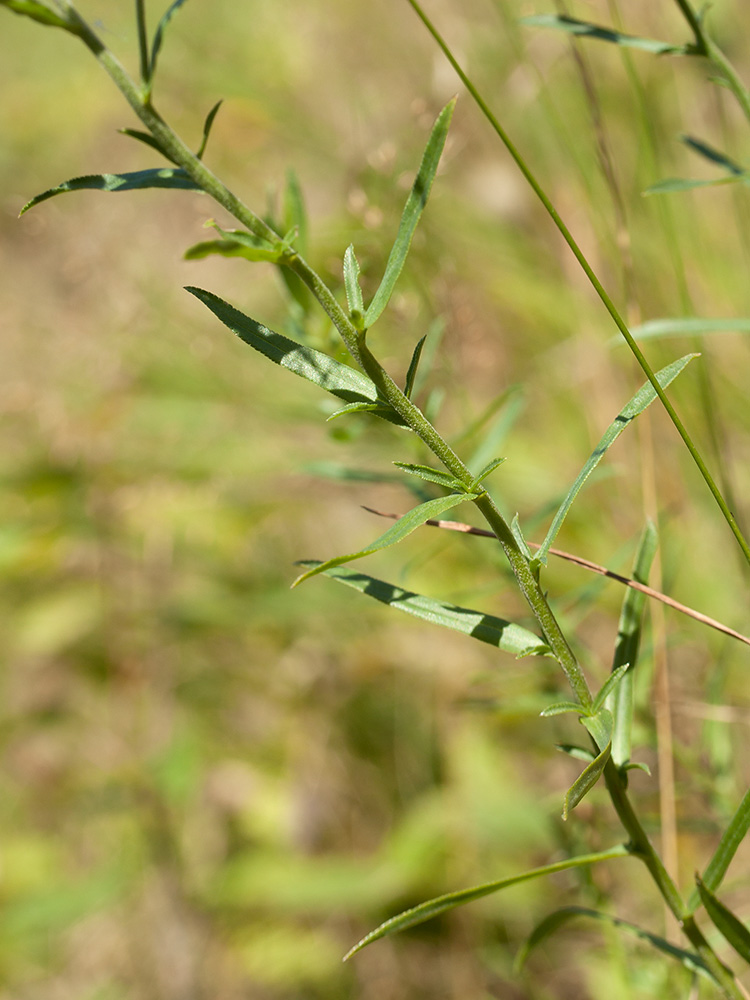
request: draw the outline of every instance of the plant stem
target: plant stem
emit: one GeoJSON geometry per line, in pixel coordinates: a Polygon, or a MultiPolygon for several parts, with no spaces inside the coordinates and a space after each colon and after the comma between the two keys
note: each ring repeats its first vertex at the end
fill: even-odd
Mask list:
{"type": "Polygon", "coordinates": [[[642,826],[631,804],[618,769],[610,758],[604,769],[604,777],[610,797],[618,816],[630,838],[629,849],[644,862],[669,909],[678,921],[681,929],[693,946],[719,985],[725,997],[735,1000],[743,1000],[743,995],[731,971],[721,963],[695,922],[693,917],[642,826]]]}
{"type": "Polygon", "coordinates": [[[149,89],[149,74],[150,70],[149,61],[149,49],[147,33],[145,9],[145,4],[144,0],[135,0],[137,28],[139,48],[141,81],[145,89],[149,89]]]}
{"type": "Polygon", "coordinates": [[[504,145],[561,234],[602,302],[655,391],[693,459],[732,532],[746,559],[750,565],[750,548],[733,513],[730,509],[688,432],[665,392],[659,383],[652,368],[631,334],[625,321],[601,283],[579,246],[542,187],[486,102],[463,70],[445,41],[420,6],[418,0],[407,0],[424,24],[446,57],[468,91],[504,145]]]}

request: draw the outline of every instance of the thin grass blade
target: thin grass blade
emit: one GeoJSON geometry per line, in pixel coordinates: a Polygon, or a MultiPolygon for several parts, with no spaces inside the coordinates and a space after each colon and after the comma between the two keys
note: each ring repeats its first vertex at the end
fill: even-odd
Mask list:
{"type": "Polygon", "coordinates": [[[677,317],[653,319],[631,329],[634,339],[643,340],[663,337],[690,336],[717,333],[750,333],[750,318],[714,318],[677,317]]]}
{"type": "Polygon", "coordinates": [[[625,845],[618,845],[606,851],[581,856],[531,870],[518,875],[440,896],[409,909],[386,921],[367,935],[348,952],[344,959],[346,961],[369,944],[388,935],[394,934],[421,923],[445,912],[501,890],[505,888],[551,874],[572,869],[591,865],[602,861],[629,856],[629,851],[625,845]]]}
{"type": "MultiPolygon", "coordinates": [[[[750,829],[750,789],[745,795],[724,832],[717,848],[702,876],[702,884],[709,892],[715,892],[720,886],[725,874],[741,843],[750,829]]],[[[699,894],[696,888],[689,901],[690,912],[694,912],[699,903],[699,894]]]]}
{"type": "Polygon", "coordinates": [[[420,504],[404,515],[390,528],[372,543],[357,552],[336,557],[311,568],[297,578],[293,583],[293,587],[314,576],[327,570],[358,559],[396,544],[431,518],[454,507],[464,501],[474,499],[474,494],[459,493],[433,499],[420,504]]]}
{"type": "Polygon", "coordinates": [[[750,172],[741,172],[743,173],[707,180],[698,180],[686,178],[668,178],[651,185],[643,191],[643,195],[649,195],[681,192],[700,188],[720,186],[741,182],[746,184],[750,182],[750,172]]]}
{"type": "Polygon", "coordinates": [[[612,43],[622,47],[637,49],[655,54],[684,55],[687,50],[687,46],[676,46],[656,40],[629,35],[618,31],[566,16],[558,15],[534,15],[519,19],[521,24],[528,26],[551,28],[575,35],[612,43]]]}
{"type": "MultiPolygon", "coordinates": [[[[330,568],[321,571],[328,577],[382,603],[432,624],[469,636],[519,658],[550,655],[549,646],[534,633],[516,624],[489,614],[440,601],[396,586],[363,573],[343,568],[330,568]]],[[[321,564],[307,561],[299,565],[313,567],[321,564]]]]}
{"type": "Polygon", "coordinates": [[[45,200],[64,193],[83,190],[97,190],[111,192],[121,192],[154,188],[163,188],[185,190],[202,190],[182,169],[168,168],[159,168],[119,174],[107,174],[89,175],[73,178],[36,196],[24,206],[19,214],[21,215],[45,200]]]}
{"type": "Polygon", "coordinates": [[[698,954],[673,945],[664,939],[634,924],[602,912],[578,906],[569,906],[556,911],[543,920],[534,930],[521,949],[516,960],[516,967],[520,970],[527,960],[530,953],[544,941],[570,920],[577,917],[588,917],[607,924],[631,934],[646,942],[662,953],[679,962],[692,972],[698,973],[716,983],[712,974],[698,954]]]}
{"type": "Polygon", "coordinates": [[[570,813],[582,800],[600,779],[610,755],[611,749],[611,744],[607,744],[603,751],[591,761],[569,789],[564,798],[562,818],[565,821],[570,813]]]}
{"type": "Polygon", "coordinates": [[[700,878],[696,876],[696,882],[701,901],[713,923],[730,945],[746,963],[750,963],[750,931],[705,885],[700,878]]]}
{"type": "Polygon", "coordinates": [[[369,328],[375,323],[387,305],[403,267],[419,220],[427,202],[447,136],[456,101],[455,97],[441,111],[431,132],[418,173],[404,208],[398,232],[386,266],[383,278],[365,314],[365,327],[369,328]]]}
{"type": "Polygon", "coordinates": [[[187,291],[204,303],[216,317],[242,340],[273,362],[286,368],[346,402],[378,403],[377,389],[367,376],[323,353],[302,345],[271,330],[242,313],[212,293],[195,287],[186,287],[187,291]]]}
{"type": "MultiPolygon", "coordinates": [[[[606,431],[569,490],[555,516],[548,532],[535,557],[538,564],[546,564],[548,552],[569,510],[582,487],[608,450],[631,422],[639,415],[658,397],[651,383],[647,382],[642,386],[621,411],[606,431]]],[[[656,378],[661,388],[666,388],[684,369],[697,354],[689,354],[666,366],[656,373],[656,378]]]]}
{"type": "MultiPolygon", "coordinates": [[[[634,701],[633,693],[634,671],[637,664],[645,605],[645,593],[628,587],[622,604],[610,678],[621,675],[615,690],[609,689],[604,700],[613,715],[614,725],[612,744],[612,757],[615,764],[622,766],[630,760],[632,745],[631,739],[634,701]]],[[[646,584],[658,544],[658,536],[655,526],[649,521],[643,531],[634,562],[633,577],[639,583],[646,584]]]]}

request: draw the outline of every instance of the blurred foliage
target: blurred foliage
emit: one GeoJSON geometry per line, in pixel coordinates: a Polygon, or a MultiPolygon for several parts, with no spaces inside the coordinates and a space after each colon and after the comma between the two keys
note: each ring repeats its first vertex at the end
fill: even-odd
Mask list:
{"type": "MultiPolygon", "coordinates": [[[[648,883],[632,861],[517,887],[372,948],[342,968],[339,957],[367,930],[396,910],[435,894],[617,842],[617,825],[597,792],[563,825],[560,804],[577,765],[550,749],[577,736],[573,720],[537,718],[561,681],[548,661],[518,660],[375,607],[321,578],[290,594],[294,560],[353,551],[383,530],[359,504],[403,511],[410,499],[389,461],[422,458],[398,430],[357,418],[325,425],[325,400],[254,356],[180,289],[190,283],[209,288],[271,325],[330,347],[332,334],[320,317],[294,306],[270,267],[234,260],[180,261],[180,252],[201,238],[210,205],[194,193],[72,194],[15,219],[28,197],[72,175],[154,166],[152,153],[114,131],[134,123],[109,82],[74,42],[8,14],[0,38],[0,251],[4,263],[0,461],[0,617],[4,623],[0,792],[0,996],[5,1000],[290,1000],[686,996],[684,975],[603,930],[574,926],[535,955],[520,981],[512,973],[513,954],[537,921],[558,904],[616,905],[618,914],[662,931],[648,883]]],[[[403,374],[415,342],[438,318],[444,331],[423,401],[455,437],[503,392],[492,441],[509,459],[492,481],[504,507],[535,538],[603,430],[642,381],[559,241],[467,99],[461,98],[436,186],[377,348],[403,374]]],[[[376,13],[369,5],[213,1],[188,4],[173,24],[162,55],[156,103],[196,143],[206,111],[223,96],[206,159],[254,207],[279,206],[288,167],[294,167],[308,206],[311,262],[339,283],[343,249],[355,241],[366,295],[375,289],[433,115],[457,85],[404,3],[376,13]]],[[[597,164],[597,134],[567,38],[517,26],[520,5],[474,0],[467,5],[434,4],[440,21],[633,321],[686,312],[710,316],[749,315],[747,203],[740,189],[641,200],[639,193],[660,177],[710,171],[676,140],[685,131],[735,152],[737,112],[692,64],[585,46],[626,210],[631,251],[597,164]]],[[[604,474],[579,497],[558,543],[625,573],[647,510],[660,513],[662,587],[678,599],[748,631],[742,572],[720,520],[657,407],[614,448],[604,474]]],[[[682,883],[706,860],[747,782],[746,727],[750,717],[742,648],[670,614],[651,633],[638,692],[640,757],[655,765],[651,655],[670,664],[682,883]]],[[[529,624],[490,543],[423,531],[369,562],[388,580],[529,624]]],[[[750,489],[747,339],[729,333],[702,343],[709,402],[691,368],[672,394],[710,456],[712,420],[724,470],[746,518],[750,489]]],[[[612,584],[551,565],[548,587],[593,679],[608,672],[621,595],[612,584]]],[[[136,48],[130,6],[90,1],[79,6],[134,69],[136,48]]],[[[640,1],[622,10],[633,33],[683,42],[685,32],[671,4],[640,1]]],[[[722,43],[745,72],[736,0],[711,10],[722,43]]],[[[657,781],[637,773],[631,781],[658,836],[657,781]]],[[[694,347],[685,337],[648,346],[655,368],[694,347]]],[[[617,3],[575,4],[592,20],[609,21],[617,3]]],[[[731,869],[728,889],[747,883],[747,851],[731,869]]]]}

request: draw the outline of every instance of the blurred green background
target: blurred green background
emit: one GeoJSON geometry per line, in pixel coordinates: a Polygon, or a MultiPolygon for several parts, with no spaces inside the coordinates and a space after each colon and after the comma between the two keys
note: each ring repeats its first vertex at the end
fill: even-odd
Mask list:
{"type": "MultiPolygon", "coordinates": [[[[0,805],[0,996],[5,1000],[366,1000],[687,996],[690,978],[638,944],[581,923],[561,931],[516,977],[512,958],[534,925],[556,906],[582,902],[664,931],[658,898],[633,860],[514,888],[371,948],[343,967],[340,956],[378,921],[429,896],[616,843],[621,835],[603,794],[596,790],[563,825],[561,798],[580,767],[552,746],[581,739],[570,717],[542,720],[538,711],[565,690],[550,661],[518,660],[398,615],[320,578],[290,593],[295,561],[357,550],[384,527],[359,505],[404,512],[414,500],[389,462],[426,460],[404,434],[363,417],[326,424],[327,399],[237,342],[182,286],[205,286],[272,327],[330,347],[332,334],[318,314],[295,312],[273,269],[236,260],[181,261],[215,207],[194,193],[74,194],[16,216],[29,197],[71,176],[155,166],[153,154],[116,131],[137,122],[80,43],[3,11],[0,20],[0,252],[2,263],[0,566],[3,633],[0,805]]],[[[610,421],[643,380],[570,256],[467,96],[462,91],[440,173],[394,300],[371,342],[401,378],[417,338],[431,330],[435,364],[420,399],[466,456],[486,445],[509,459],[491,482],[503,508],[540,541],[554,507],[610,421]],[[489,407],[490,416],[473,436],[461,432],[489,407]]],[[[173,23],[162,56],[155,104],[194,146],[209,107],[223,97],[206,161],[258,212],[278,205],[291,167],[307,199],[310,261],[339,288],[343,249],[355,242],[367,296],[376,288],[433,117],[459,85],[406,3],[192,0],[173,23]]],[[[597,98],[592,106],[566,37],[517,24],[542,5],[478,0],[457,6],[440,0],[429,8],[633,322],[674,315],[750,316],[747,196],[738,186],[658,199],[640,193],[663,176],[714,176],[717,171],[678,142],[684,131],[741,157],[747,126],[701,65],[590,45],[580,50],[597,98]],[[601,172],[601,142],[609,151],[625,216],[601,172]]],[[[655,769],[631,780],[649,830],[659,840],[660,815],[676,800],[676,831],[666,845],[684,887],[705,862],[748,782],[746,651],[668,610],[644,637],[635,756],[655,769]],[[667,759],[675,760],[675,787],[663,775],[667,759]]],[[[747,632],[746,580],[727,531],[664,415],[655,408],[618,445],[574,508],[557,544],[627,574],[646,513],[658,515],[662,545],[657,587],[747,632]]],[[[721,466],[742,518],[750,488],[747,338],[730,333],[696,342],[682,337],[648,344],[654,367],[695,349],[702,351],[671,392],[714,469],[721,466]]],[[[499,555],[489,542],[423,530],[363,568],[400,585],[530,624],[499,555]]],[[[550,565],[548,588],[593,683],[609,671],[622,591],[569,566],[550,565]]],[[[130,3],[81,2],[80,10],[135,73],[135,40],[130,3]]],[[[680,43],[688,39],[675,4],[623,4],[627,30],[680,43]]],[[[720,2],[710,13],[719,40],[742,70],[749,71],[740,2],[720,2]]],[[[747,918],[748,851],[739,852],[724,897],[747,918]]],[[[618,5],[605,1],[571,6],[579,16],[612,24],[618,5]]]]}

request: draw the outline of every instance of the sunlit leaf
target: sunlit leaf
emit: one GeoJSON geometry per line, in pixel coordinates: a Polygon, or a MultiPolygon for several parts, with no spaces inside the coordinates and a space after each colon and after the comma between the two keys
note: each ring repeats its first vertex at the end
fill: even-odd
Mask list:
{"type": "Polygon", "coordinates": [[[4,7],[15,13],[26,16],[33,20],[46,25],[60,27],[75,34],[79,34],[74,24],[59,13],[50,8],[47,4],[33,0],[0,0],[0,7],[4,7]]]}
{"type": "Polygon", "coordinates": [[[344,960],[348,959],[368,945],[377,940],[421,923],[447,911],[514,885],[548,875],[575,868],[587,866],[601,861],[628,856],[629,852],[625,845],[619,845],[606,851],[581,856],[531,870],[518,875],[440,896],[409,909],[386,921],[367,935],[348,952],[344,960]]]}
{"type": "MultiPolygon", "coordinates": [[[[533,655],[544,656],[550,654],[549,646],[534,633],[516,624],[476,610],[461,607],[412,592],[354,570],[339,568],[331,568],[321,571],[328,577],[382,603],[428,622],[469,636],[519,658],[533,655]]],[[[307,561],[300,565],[313,567],[321,564],[307,561]]]]}
{"type": "Polygon", "coordinates": [[[566,16],[551,15],[537,15],[521,18],[520,22],[526,26],[545,27],[560,30],[578,36],[582,36],[615,44],[619,46],[638,49],[656,54],[665,54],[682,55],[688,51],[688,46],[676,46],[656,40],[627,35],[612,29],[566,16]]]}
{"type": "Polygon", "coordinates": [[[520,969],[525,963],[531,951],[548,938],[571,919],[578,917],[588,917],[609,924],[617,929],[632,934],[649,944],[662,953],[676,960],[692,972],[696,972],[706,977],[715,983],[715,979],[699,955],[671,944],[664,939],[634,924],[602,912],[577,906],[568,906],[552,913],[537,926],[529,937],[520,951],[515,964],[520,969]]]}
{"type": "Polygon", "coordinates": [[[607,744],[604,749],[584,770],[569,789],[565,796],[562,815],[563,820],[567,820],[570,813],[597,783],[603,772],[611,753],[611,744],[607,744]]]}
{"type": "Polygon", "coordinates": [[[200,186],[179,168],[158,168],[120,174],[104,174],[81,176],[69,180],[36,196],[22,208],[20,215],[44,201],[57,195],[73,191],[88,190],[97,190],[111,192],[121,192],[154,188],[161,188],[185,190],[200,190],[200,186]]]}
{"type": "Polygon", "coordinates": [[[576,759],[589,763],[593,761],[596,755],[590,750],[571,744],[555,744],[556,748],[562,752],[576,759]]]}
{"type": "MultiPolygon", "coordinates": [[[[642,386],[621,411],[609,427],[590,456],[566,495],[555,516],[547,534],[534,558],[541,564],[546,564],[547,553],[576,497],[584,484],[609,449],[629,424],[657,398],[656,392],[651,383],[647,382],[642,386]]],[[[666,366],[656,373],[656,379],[662,388],[666,388],[697,354],[689,354],[666,366]]]]}
{"type": "Polygon", "coordinates": [[[254,262],[266,262],[275,263],[280,259],[284,252],[283,248],[259,245],[253,246],[235,239],[224,239],[199,242],[187,249],[184,254],[184,260],[196,260],[205,258],[212,255],[218,255],[226,257],[239,257],[254,262]]]}
{"type": "Polygon", "coordinates": [[[541,711],[541,717],[553,717],[558,715],[572,712],[581,715],[585,710],[580,703],[569,701],[562,701],[550,705],[541,711]]]}
{"type": "Polygon", "coordinates": [[[594,705],[592,709],[593,714],[587,715],[583,715],[580,720],[594,740],[599,750],[603,751],[607,745],[611,742],[613,727],[613,720],[612,713],[607,709],[600,708],[598,711],[593,712],[594,705]]]}
{"type": "Polygon", "coordinates": [[[479,485],[501,465],[507,460],[503,456],[492,460],[484,466],[473,481],[472,486],[474,489],[479,485]]]}
{"type": "Polygon", "coordinates": [[[701,901],[713,923],[736,952],[745,962],[750,963],[750,931],[713,893],[697,875],[696,882],[701,901]]]}
{"type": "Polygon", "coordinates": [[[629,663],[623,663],[616,667],[611,673],[595,697],[592,707],[592,712],[597,713],[604,705],[606,700],[615,690],[622,680],[630,665],[629,663]]]}
{"type": "Polygon", "coordinates": [[[428,141],[419,170],[404,208],[398,232],[387,262],[383,278],[365,314],[365,327],[372,327],[387,305],[403,267],[418,223],[429,196],[448,131],[456,101],[455,97],[446,106],[438,116],[428,141]]]}
{"type": "Polygon", "coordinates": [[[357,552],[336,557],[309,569],[295,580],[293,586],[297,586],[305,580],[329,569],[368,555],[397,543],[428,520],[437,517],[442,513],[468,499],[473,499],[473,495],[461,493],[433,499],[419,505],[400,518],[382,535],[369,545],[357,552]]]}
{"type": "Polygon", "coordinates": [[[360,266],[355,254],[353,245],[350,244],[345,252],[343,269],[345,288],[350,315],[358,328],[362,328],[364,321],[364,304],[361,289],[359,283],[360,266]]]}
{"type": "Polygon", "coordinates": [[[393,462],[395,466],[403,471],[451,490],[455,491],[457,489],[467,493],[462,484],[455,479],[451,474],[425,465],[414,464],[401,462],[393,462]]]}
{"type": "Polygon", "coordinates": [[[242,313],[212,293],[195,287],[187,287],[188,291],[205,304],[217,317],[242,340],[275,363],[286,368],[346,402],[376,403],[378,399],[376,386],[363,374],[323,353],[302,345],[271,330],[242,313]]]}

